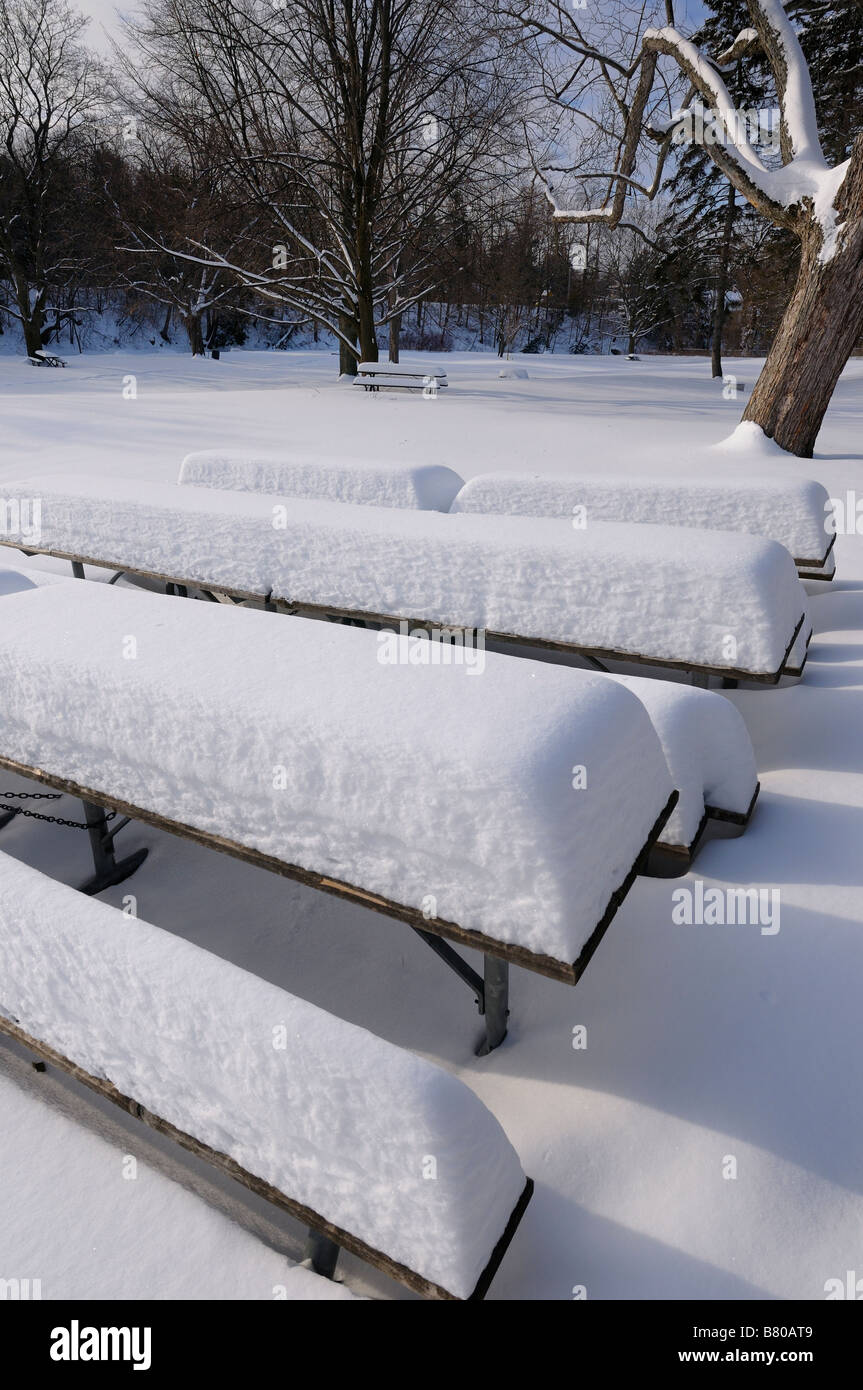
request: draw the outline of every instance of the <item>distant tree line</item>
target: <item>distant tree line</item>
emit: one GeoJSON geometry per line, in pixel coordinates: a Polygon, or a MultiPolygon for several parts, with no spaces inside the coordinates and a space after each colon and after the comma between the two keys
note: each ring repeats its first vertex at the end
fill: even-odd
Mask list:
{"type": "MultiPolygon", "coordinates": [[[[548,49],[538,55],[527,41],[531,2],[513,10],[495,0],[147,0],[108,61],[87,47],[86,23],[66,0],[0,0],[0,329],[18,334],[30,356],[58,340],[83,341],[90,320],[110,310],[119,335],[137,330],[197,353],[243,340],[252,327],[275,347],[324,334],[337,346],[343,373],[386,349],[397,360],[400,347],[468,343],[504,353],[521,350],[705,352],[720,375],[723,353],[766,353],[789,300],[801,257],[792,233],[761,219],[697,143],[671,152],[657,196],[646,211],[634,199],[619,227],[555,220],[536,168],[535,145],[550,106],[584,125],[574,175],[588,201],[598,149],[591,133],[598,97],[576,102],[571,88],[549,90],[548,49]]],[[[863,92],[863,7],[788,0],[815,83],[822,143],[833,160],[846,156],[860,123],[863,92]]],[[[748,26],[746,0],[712,0],[696,42],[714,51],[748,26]]],[[[767,64],[725,72],[729,90],[741,104],[773,100],[767,64]]]]}

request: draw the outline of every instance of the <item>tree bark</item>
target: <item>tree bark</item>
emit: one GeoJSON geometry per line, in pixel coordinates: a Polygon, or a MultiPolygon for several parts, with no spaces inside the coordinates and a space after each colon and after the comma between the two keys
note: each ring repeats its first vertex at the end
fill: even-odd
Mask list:
{"type": "Polygon", "coordinates": [[[191,350],[193,356],[204,356],[204,344],[201,318],[200,314],[181,315],[187,333],[191,350]]]}
{"type": "Polygon", "coordinates": [[[41,351],[44,345],[44,329],[43,292],[32,290],[30,281],[26,274],[12,265],[12,279],[15,299],[20,317],[27,355],[33,357],[41,351]]]}
{"type": "Polygon", "coordinates": [[[41,351],[43,346],[41,329],[32,317],[22,320],[22,326],[27,356],[34,357],[41,351]]]}
{"type": "Polygon", "coordinates": [[[371,232],[367,219],[363,216],[358,218],[355,248],[357,268],[357,304],[356,311],[360,357],[360,361],[377,362],[379,357],[374,320],[374,277],[372,267],[371,242],[371,232]]]}
{"type": "MultiPolygon", "coordinates": [[[[359,357],[357,348],[353,352],[340,338],[339,343],[339,367],[340,375],[356,376],[359,357]]],[[[339,315],[339,326],[340,332],[354,343],[358,343],[358,329],[355,317],[350,313],[345,312],[339,315]]]]}
{"type": "Polygon", "coordinates": [[[402,318],[401,314],[396,314],[390,319],[389,328],[389,361],[394,364],[399,364],[400,339],[401,325],[402,318]]]}
{"type": "Polygon", "coordinates": [[[730,254],[736,205],[736,189],[729,181],[727,199],[722,234],[720,255],[712,329],[711,351],[712,377],[719,378],[723,377],[722,356],[722,339],[727,310],[726,300],[729,286],[730,254]]]}
{"type": "Polygon", "coordinates": [[[836,201],[842,228],[838,248],[829,260],[821,262],[822,236],[820,226],[813,221],[802,237],[801,263],[795,288],[742,419],[756,422],[781,448],[801,457],[812,457],[818,433],[838,379],[863,331],[863,135],[855,143],[849,170],[836,201]]]}

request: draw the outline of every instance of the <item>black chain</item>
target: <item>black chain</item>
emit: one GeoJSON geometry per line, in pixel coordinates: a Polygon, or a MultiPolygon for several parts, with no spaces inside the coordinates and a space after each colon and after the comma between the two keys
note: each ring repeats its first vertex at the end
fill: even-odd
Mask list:
{"type": "MultiPolygon", "coordinates": [[[[89,829],[87,823],[58,817],[7,805],[0,801],[0,811],[38,820],[45,823],[56,824],[63,827],[85,830],[89,829]]],[[[59,800],[62,794],[42,793],[23,793],[7,792],[0,795],[8,799],[59,800]]],[[[109,822],[116,817],[116,811],[105,814],[105,821],[109,822]]]]}

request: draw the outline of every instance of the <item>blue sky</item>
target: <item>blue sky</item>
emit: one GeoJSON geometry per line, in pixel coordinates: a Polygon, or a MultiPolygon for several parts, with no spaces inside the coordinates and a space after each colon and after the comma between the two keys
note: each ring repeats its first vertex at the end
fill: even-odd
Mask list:
{"type": "MultiPolygon", "coordinates": [[[[118,34],[120,26],[117,20],[118,9],[128,13],[134,10],[134,2],[127,5],[118,5],[117,0],[74,0],[80,10],[92,20],[89,35],[89,42],[92,47],[102,50],[107,48],[106,32],[115,38],[118,34]]],[[[675,9],[679,24],[689,26],[697,22],[704,10],[703,0],[676,0],[675,9]]],[[[603,6],[613,4],[615,0],[599,0],[603,6]]]]}

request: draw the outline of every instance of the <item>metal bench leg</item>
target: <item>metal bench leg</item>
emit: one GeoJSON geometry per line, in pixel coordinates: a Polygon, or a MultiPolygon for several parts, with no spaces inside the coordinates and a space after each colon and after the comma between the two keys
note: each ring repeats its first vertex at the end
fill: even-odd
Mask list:
{"type": "Polygon", "coordinates": [[[73,576],[77,579],[85,579],[84,565],[78,561],[72,561],[71,565],[73,576]]]}
{"type": "Polygon", "coordinates": [[[339,1245],[317,1230],[310,1227],[304,1253],[304,1261],[308,1263],[313,1272],[327,1279],[333,1279],[340,1252],[339,1245]]]}
{"type": "Polygon", "coordinates": [[[739,686],[739,680],[734,678],[723,677],[721,683],[721,689],[737,689],[739,686]]]}
{"type": "Polygon", "coordinates": [[[487,954],[484,957],[484,1013],[486,1029],[486,1036],[477,1051],[477,1056],[485,1056],[500,1046],[507,1034],[509,983],[509,962],[487,954]]]}
{"type": "MultiPolygon", "coordinates": [[[[80,891],[90,896],[95,895],[107,888],[123,882],[137,870],[147,857],[148,851],[145,847],[117,862],[114,853],[113,840],[117,831],[109,832],[105,809],[82,800],[94,864],[95,874],[82,885],[80,891]]],[[[128,822],[124,820],[117,830],[128,822]]]]}
{"type": "Polygon", "coordinates": [[[0,814],[0,830],[8,824],[15,818],[15,812],[11,811],[0,814]]]}
{"type": "Polygon", "coordinates": [[[507,1032],[509,969],[508,962],[488,954],[484,954],[484,976],[480,977],[447,941],[418,927],[413,927],[415,932],[474,993],[480,1014],[484,1016],[486,1032],[476,1051],[476,1056],[486,1056],[503,1042],[507,1032]]]}

